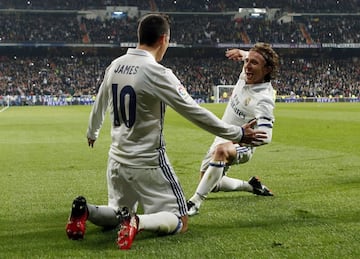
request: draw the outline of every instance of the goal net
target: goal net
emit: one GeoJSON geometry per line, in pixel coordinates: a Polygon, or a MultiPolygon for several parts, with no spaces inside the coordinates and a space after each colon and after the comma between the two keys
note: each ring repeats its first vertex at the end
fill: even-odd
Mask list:
{"type": "Polygon", "coordinates": [[[234,87],[234,85],[216,85],[214,88],[214,102],[217,103],[228,102],[229,99],[231,95],[232,91],[234,87]]]}
{"type": "Polygon", "coordinates": [[[1,96],[0,94],[0,112],[2,112],[9,108],[10,106],[10,96],[1,96]]]}

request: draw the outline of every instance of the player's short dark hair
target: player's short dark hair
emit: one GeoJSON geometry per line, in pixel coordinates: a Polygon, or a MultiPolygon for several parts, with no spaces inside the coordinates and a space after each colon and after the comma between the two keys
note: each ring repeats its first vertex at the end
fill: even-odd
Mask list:
{"type": "Polygon", "coordinates": [[[167,34],[169,33],[170,29],[170,20],[168,16],[164,14],[148,14],[144,16],[139,20],[138,31],[138,39],[140,44],[144,44],[149,46],[153,46],[162,35],[167,34]]]}
{"type": "Polygon", "coordinates": [[[250,50],[255,51],[262,55],[264,58],[267,66],[271,67],[271,72],[265,76],[264,81],[267,82],[276,77],[279,67],[279,58],[278,54],[274,51],[270,44],[261,42],[257,42],[250,50]]]}

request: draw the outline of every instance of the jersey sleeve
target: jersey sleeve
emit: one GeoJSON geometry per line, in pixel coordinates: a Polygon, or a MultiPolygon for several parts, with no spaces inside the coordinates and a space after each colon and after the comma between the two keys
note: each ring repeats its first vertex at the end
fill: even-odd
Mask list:
{"type": "MultiPolygon", "coordinates": [[[[242,70],[240,74],[239,79],[244,80],[246,79],[245,71],[245,67],[243,64],[242,70]]],[[[242,54],[242,61],[244,62],[245,60],[248,56],[249,52],[247,51],[241,50],[242,54]]]]}
{"type": "Polygon", "coordinates": [[[155,86],[154,93],[169,106],[185,118],[201,128],[213,134],[235,142],[239,142],[243,135],[243,131],[241,127],[233,125],[230,125],[222,121],[213,113],[197,104],[194,99],[190,96],[185,88],[171,70],[163,67],[151,72],[155,74],[156,81],[155,86]]]}
{"type": "Polygon", "coordinates": [[[257,121],[257,129],[264,131],[267,135],[267,137],[262,143],[262,145],[271,143],[272,139],[273,123],[274,125],[275,120],[273,112],[275,105],[274,100],[273,100],[269,97],[270,98],[265,98],[261,100],[258,104],[255,112],[255,116],[257,121]]]}
{"type": "Polygon", "coordinates": [[[109,66],[106,70],[105,75],[100,87],[90,114],[87,131],[87,137],[91,139],[95,140],[98,138],[101,127],[104,121],[105,115],[108,107],[109,97],[109,92],[106,86],[106,81],[108,80],[108,76],[109,66]]]}

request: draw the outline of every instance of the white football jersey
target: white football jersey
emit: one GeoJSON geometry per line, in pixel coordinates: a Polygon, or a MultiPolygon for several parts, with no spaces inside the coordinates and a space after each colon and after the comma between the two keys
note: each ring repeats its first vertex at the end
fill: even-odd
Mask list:
{"type": "Polygon", "coordinates": [[[167,104],[188,120],[211,133],[233,141],[239,141],[243,135],[241,127],[230,125],[222,121],[211,112],[199,106],[191,97],[178,79],[171,70],[159,64],[149,52],[138,49],[128,49],[126,54],[114,60],[106,70],[103,81],[99,89],[90,117],[87,133],[87,137],[96,140],[105,116],[106,111],[109,107],[112,126],[111,131],[112,140],[109,155],[118,162],[131,167],[143,168],[159,166],[160,154],[165,154],[165,145],[163,133],[165,110],[167,104]]]}
{"type": "MultiPolygon", "coordinates": [[[[273,111],[274,111],[275,105],[274,90],[270,82],[248,85],[243,78],[243,73],[234,87],[234,88],[223,116],[222,120],[229,124],[241,126],[246,123],[254,119],[257,119],[257,129],[265,131],[267,134],[267,139],[265,139],[263,144],[267,144],[271,142],[272,138],[272,130],[275,119],[273,111]]],[[[212,145],[216,145],[219,143],[227,141],[225,139],[217,137],[212,145]]]]}

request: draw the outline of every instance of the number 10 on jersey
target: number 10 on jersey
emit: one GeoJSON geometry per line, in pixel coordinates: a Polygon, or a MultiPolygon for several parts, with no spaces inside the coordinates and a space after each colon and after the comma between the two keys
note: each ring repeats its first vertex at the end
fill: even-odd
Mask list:
{"type": "Polygon", "coordinates": [[[119,127],[123,122],[126,127],[130,128],[134,125],[136,118],[136,94],[132,86],[128,85],[123,86],[122,88],[118,87],[118,84],[112,84],[113,103],[114,115],[114,126],[119,127]]]}

